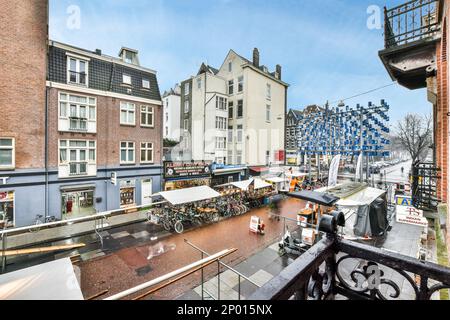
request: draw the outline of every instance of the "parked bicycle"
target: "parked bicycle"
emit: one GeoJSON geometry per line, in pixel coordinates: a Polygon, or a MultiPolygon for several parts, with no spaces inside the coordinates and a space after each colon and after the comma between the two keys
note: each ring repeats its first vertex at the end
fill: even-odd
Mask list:
{"type": "Polygon", "coordinates": [[[36,219],[33,225],[34,226],[30,228],[29,231],[34,233],[40,231],[42,227],[42,224],[50,223],[55,222],[57,221],[55,216],[48,216],[44,218],[44,216],[42,215],[36,215],[36,219]]]}

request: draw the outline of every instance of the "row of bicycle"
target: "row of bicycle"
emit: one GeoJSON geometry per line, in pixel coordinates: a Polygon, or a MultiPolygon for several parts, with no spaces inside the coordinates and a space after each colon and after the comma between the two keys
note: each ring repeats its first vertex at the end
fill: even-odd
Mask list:
{"type": "Polygon", "coordinates": [[[186,225],[197,226],[218,222],[221,218],[225,218],[242,215],[252,209],[263,205],[263,200],[249,198],[239,194],[237,195],[223,197],[200,203],[196,203],[179,206],[174,206],[166,204],[152,209],[147,212],[147,219],[151,222],[163,226],[166,231],[174,231],[180,234],[184,232],[186,225]]]}

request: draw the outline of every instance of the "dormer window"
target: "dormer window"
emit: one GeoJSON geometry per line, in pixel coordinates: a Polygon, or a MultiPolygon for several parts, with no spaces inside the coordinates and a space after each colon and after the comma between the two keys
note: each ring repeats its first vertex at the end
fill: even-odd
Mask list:
{"type": "Polygon", "coordinates": [[[129,85],[133,84],[131,82],[131,76],[124,74],[123,75],[123,83],[129,85]]]}
{"type": "Polygon", "coordinates": [[[119,57],[121,58],[123,62],[130,64],[139,65],[138,52],[137,50],[136,50],[123,47],[122,48],[119,53],[119,57]]]}
{"type": "Polygon", "coordinates": [[[67,79],[68,83],[86,86],[88,85],[88,60],[77,58],[78,57],[68,56],[67,59],[67,79]]]}

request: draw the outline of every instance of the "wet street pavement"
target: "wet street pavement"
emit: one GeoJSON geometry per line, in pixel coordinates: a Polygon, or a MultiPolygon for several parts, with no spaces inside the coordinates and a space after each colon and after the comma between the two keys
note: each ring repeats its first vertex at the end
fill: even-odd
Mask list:
{"type": "MultiPolygon", "coordinates": [[[[201,259],[201,253],[197,251],[184,242],[185,238],[211,255],[226,249],[235,248],[239,250],[222,260],[231,266],[235,266],[257,252],[280,240],[283,233],[284,221],[272,221],[268,219],[268,208],[254,210],[244,215],[230,218],[217,223],[186,231],[182,234],[165,234],[163,239],[151,240],[156,234],[149,233],[136,245],[107,254],[100,250],[87,260],[79,264],[81,271],[81,288],[85,297],[93,296],[104,290],[109,290],[102,298],[115,294],[183,267],[201,259]],[[249,232],[250,216],[257,216],[263,219],[266,225],[265,235],[257,235],[249,232]],[[151,257],[151,253],[157,251],[161,245],[169,250],[163,254],[151,257]]],[[[150,299],[175,299],[200,284],[201,280],[201,271],[185,278],[170,286],[151,295],[150,299]]],[[[293,199],[289,199],[282,205],[282,215],[295,219],[298,211],[304,204],[300,201],[293,199]]],[[[126,231],[117,232],[113,232],[104,239],[106,248],[110,239],[119,238],[125,245],[129,236],[126,231]]],[[[205,279],[215,276],[217,272],[217,264],[205,268],[205,279]]],[[[143,223],[150,228],[154,226],[149,223],[143,223]]]]}

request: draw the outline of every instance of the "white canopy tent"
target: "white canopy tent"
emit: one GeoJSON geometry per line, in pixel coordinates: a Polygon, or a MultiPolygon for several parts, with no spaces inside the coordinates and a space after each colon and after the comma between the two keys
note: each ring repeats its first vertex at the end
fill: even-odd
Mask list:
{"type": "Polygon", "coordinates": [[[260,179],[256,178],[257,179],[253,179],[247,180],[230,183],[240,189],[245,191],[249,189],[250,184],[254,181],[254,189],[256,190],[268,187],[272,187],[272,185],[260,179]]]}
{"type": "Polygon", "coordinates": [[[0,300],[84,300],[80,287],[71,262],[70,258],[65,258],[9,273],[0,276],[0,300]]]}
{"type": "Polygon", "coordinates": [[[264,180],[270,183],[280,183],[287,182],[290,180],[279,177],[270,177],[272,178],[268,178],[264,180]]]}
{"type": "Polygon", "coordinates": [[[188,188],[184,189],[162,192],[159,193],[163,198],[173,205],[178,205],[200,201],[216,198],[222,196],[218,192],[207,186],[200,186],[198,187],[188,188]]]}

